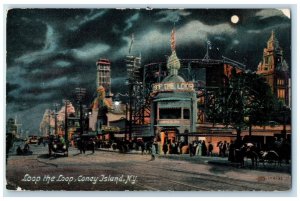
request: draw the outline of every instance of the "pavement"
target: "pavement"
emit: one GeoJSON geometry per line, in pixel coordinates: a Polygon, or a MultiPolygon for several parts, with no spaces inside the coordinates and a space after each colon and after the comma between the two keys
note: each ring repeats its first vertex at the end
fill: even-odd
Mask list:
{"type": "MultiPolygon", "coordinates": [[[[192,156],[192,157],[188,154],[156,154],[157,159],[158,158],[164,158],[172,160],[188,161],[189,162],[199,164],[209,164],[222,166],[226,166],[241,169],[239,168],[248,169],[253,169],[267,171],[274,172],[278,172],[291,173],[291,163],[287,164],[283,161],[281,165],[275,164],[270,164],[265,162],[265,164],[264,165],[258,161],[258,163],[257,167],[252,167],[252,163],[250,159],[245,158],[245,166],[241,167],[240,163],[234,162],[230,162],[227,157],[211,156],[192,156]]],[[[95,150],[109,152],[119,152],[119,150],[114,150],[111,148],[99,148],[95,150]]],[[[123,154],[133,154],[142,155],[141,151],[137,150],[132,150],[128,152],[123,154]]],[[[150,158],[150,154],[145,152],[144,154],[149,156],[150,158]]]]}
{"type": "MultiPolygon", "coordinates": [[[[220,166],[225,166],[238,169],[252,169],[264,171],[277,172],[287,173],[291,174],[291,163],[287,165],[284,161],[280,166],[278,165],[265,163],[263,166],[263,164],[258,162],[258,163],[257,167],[252,167],[252,164],[250,159],[245,159],[245,166],[241,168],[240,163],[233,163],[229,161],[227,157],[220,157],[215,155],[213,156],[200,156],[196,155],[191,157],[189,154],[156,154],[156,158],[161,158],[178,161],[184,161],[196,164],[208,164],[220,166]]],[[[121,153],[118,149],[106,148],[98,148],[94,151],[101,152],[114,152],[122,154],[123,154],[143,155],[142,154],[140,150],[132,150],[128,152],[124,153],[121,153]]],[[[74,147],[70,147],[69,150],[69,154],[71,154],[75,155],[79,154],[79,150],[78,149],[74,147]]],[[[151,157],[149,153],[144,152],[144,155],[149,155],[149,159],[151,157]]],[[[33,146],[38,147],[42,147],[42,145],[30,145],[33,146]]],[[[12,152],[8,155],[15,155],[15,152],[12,152]]],[[[47,149],[45,149],[44,155],[48,154],[47,153],[47,149]]],[[[42,153],[44,152],[40,152],[40,154],[42,153]]],[[[89,153],[89,151],[86,152],[89,153]]],[[[16,145],[15,148],[17,147],[16,145]]],[[[11,149],[14,150],[16,149],[11,149]]]]}
{"type": "Polygon", "coordinates": [[[187,154],[175,155],[170,154],[164,155],[156,155],[156,160],[150,160],[151,156],[149,153],[141,155],[141,151],[134,150],[124,154],[112,149],[97,149],[94,154],[89,150],[84,154],[80,154],[78,149],[73,147],[69,148],[69,157],[48,157],[47,153],[48,149],[44,146],[32,145],[33,154],[26,156],[16,156],[15,151],[11,151],[6,168],[7,189],[12,189],[41,190],[82,190],[111,191],[122,190],[139,191],[143,190],[152,191],[209,191],[213,190],[232,191],[284,191],[291,188],[291,174],[280,170],[289,166],[278,167],[272,166],[274,170],[267,170],[262,166],[251,170],[251,163],[247,161],[245,168],[240,168],[228,162],[226,158],[197,156],[191,157],[187,154]],[[133,183],[116,182],[102,179],[103,177],[118,178],[122,177],[127,178],[135,178],[133,183]],[[92,178],[99,177],[98,181],[94,184],[86,180],[82,181],[82,177],[87,178],[92,178]],[[43,178],[37,183],[33,178],[43,178]],[[67,178],[73,178],[72,182],[67,182],[67,178]],[[48,177],[56,179],[50,181],[48,177]],[[62,177],[66,180],[58,179],[62,177]]]}

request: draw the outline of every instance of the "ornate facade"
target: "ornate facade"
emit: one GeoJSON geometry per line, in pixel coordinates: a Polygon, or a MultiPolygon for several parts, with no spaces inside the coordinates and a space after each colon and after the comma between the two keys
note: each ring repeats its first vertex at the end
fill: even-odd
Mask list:
{"type": "Polygon", "coordinates": [[[275,97],[283,102],[286,106],[290,106],[289,101],[290,94],[289,89],[290,81],[289,77],[288,66],[286,62],[283,58],[283,52],[275,35],[274,31],[272,31],[271,35],[267,43],[267,47],[263,50],[263,60],[259,64],[256,73],[264,76],[267,82],[270,86],[275,97]]]}
{"type": "Polygon", "coordinates": [[[180,68],[180,62],[176,55],[175,46],[175,34],[172,30],[171,43],[172,54],[168,59],[167,67],[169,75],[162,80],[162,82],[157,83],[153,84],[152,94],[154,94],[153,99],[151,113],[151,127],[152,131],[157,138],[160,143],[158,144],[163,145],[167,141],[171,142],[178,141],[188,141],[188,136],[180,136],[179,134],[187,133],[196,131],[197,109],[197,100],[193,82],[186,82],[182,77],[178,75],[178,71],[180,68]]]}

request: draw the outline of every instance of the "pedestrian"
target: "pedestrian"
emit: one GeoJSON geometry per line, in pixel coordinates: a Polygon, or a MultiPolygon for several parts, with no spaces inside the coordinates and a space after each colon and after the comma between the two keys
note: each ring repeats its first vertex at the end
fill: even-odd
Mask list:
{"type": "Polygon", "coordinates": [[[222,146],[222,157],[225,157],[226,155],[227,146],[227,142],[225,140],[222,146]]]}
{"type": "Polygon", "coordinates": [[[198,151],[198,155],[201,156],[202,156],[202,141],[201,139],[198,143],[198,148],[199,146],[198,151]]]}
{"type": "Polygon", "coordinates": [[[16,151],[17,153],[17,155],[22,155],[23,154],[23,150],[21,149],[20,145],[19,145],[16,151]]]}
{"type": "Polygon", "coordinates": [[[24,148],[23,149],[23,153],[27,154],[30,150],[30,148],[28,142],[25,142],[24,148]]]}
{"type": "Polygon", "coordinates": [[[189,143],[189,152],[191,158],[193,155],[193,151],[194,153],[193,148],[193,143],[191,143],[193,142],[189,143]]]}
{"type": "Polygon", "coordinates": [[[232,162],[236,161],[235,160],[234,152],[235,148],[233,141],[231,139],[229,146],[229,150],[228,161],[232,162]]]}
{"type": "Polygon", "coordinates": [[[166,141],[163,146],[163,151],[165,156],[168,151],[168,145],[166,141]]]}
{"type": "Polygon", "coordinates": [[[211,142],[209,142],[208,151],[208,156],[212,156],[213,146],[211,142]]]}
{"type": "Polygon", "coordinates": [[[175,154],[177,153],[176,145],[173,139],[171,143],[172,153],[175,154]]]}
{"type": "Polygon", "coordinates": [[[207,154],[207,147],[205,142],[203,139],[202,144],[202,156],[206,156],[207,154]]]}
{"type": "Polygon", "coordinates": [[[181,143],[178,142],[177,145],[177,153],[180,154],[181,154],[181,143]]]}
{"type": "Polygon", "coordinates": [[[196,146],[195,155],[199,155],[199,142],[196,142],[197,145],[196,146]]]}
{"type": "Polygon", "coordinates": [[[81,139],[81,148],[80,153],[84,152],[82,153],[85,154],[86,148],[86,141],[83,139],[81,139]]]}
{"type": "Polygon", "coordinates": [[[193,156],[197,155],[196,154],[196,152],[197,144],[195,140],[193,143],[193,156]]]}
{"type": "Polygon", "coordinates": [[[146,142],[146,146],[145,144],[146,149],[146,153],[150,153],[151,151],[151,142],[146,142]]]}
{"type": "Polygon", "coordinates": [[[158,154],[158,144],[156,140],[154,143],[155,149],[155,153],[158,154]]]}
{"type": "Polygon", "coordinates": [[[217,146],[219,149],[219,157],[223,156],[222,155],[222,148],[223,144],[222,141],[219,141],[217,145],[217,146]]]}
{"type": "Polygon", "coordinates": [[[144,154],[145,148],[145,144],[142,140],[141,145],[142,156],[144,154]]]}
{"type": "Polygon", "coordinates": [[[151,153],[151,161],[155,160],[156,148],[155,144],[153,143],[152,142],[151,153]]]}
{"type": "Polygon", "coordinates": [[[168,150],[169,154],[172,154],[172,147],[171,142],[172,141],[168,140],[168,144],[167,147],[168,145],[168,150]]]}

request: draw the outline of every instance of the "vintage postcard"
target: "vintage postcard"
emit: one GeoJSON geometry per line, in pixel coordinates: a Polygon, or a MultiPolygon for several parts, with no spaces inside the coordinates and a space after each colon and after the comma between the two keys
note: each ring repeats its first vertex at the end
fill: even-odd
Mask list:
{"type": "Polygon", "coordinates": [[[233,9],[210,8],[154,9],[144,7],[140,9],[94,8],[12,8],[7,10],[6,21],[6,161],[5,169],[6,189],[10,191],[202,191],[286,191],[290,191],[292,187],[292,178],[291,87],[292,60],[291,55],[292,33],[291,8],[233,9]]]}

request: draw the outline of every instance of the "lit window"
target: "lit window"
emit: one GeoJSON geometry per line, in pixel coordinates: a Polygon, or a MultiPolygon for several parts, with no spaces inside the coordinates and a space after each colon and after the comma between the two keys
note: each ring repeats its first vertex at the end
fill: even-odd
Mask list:
{"type": "Polygon", "coordinates": [[[277,94],[278,92],[278,98],[283,99],[285,98],[285,90],[283,89],[278,89],[277,94]]]}
{"type": "Polygon", "coordinates": [[[280,79],[277,80],[277,85],[284,85],[284,80],[280,79]]]}
{"type": "Polygon", "coordinates": [[[265,57],[264,60],[265,60],[265,64],[268,64],[269,62],[268,57],[265,57]]]}

